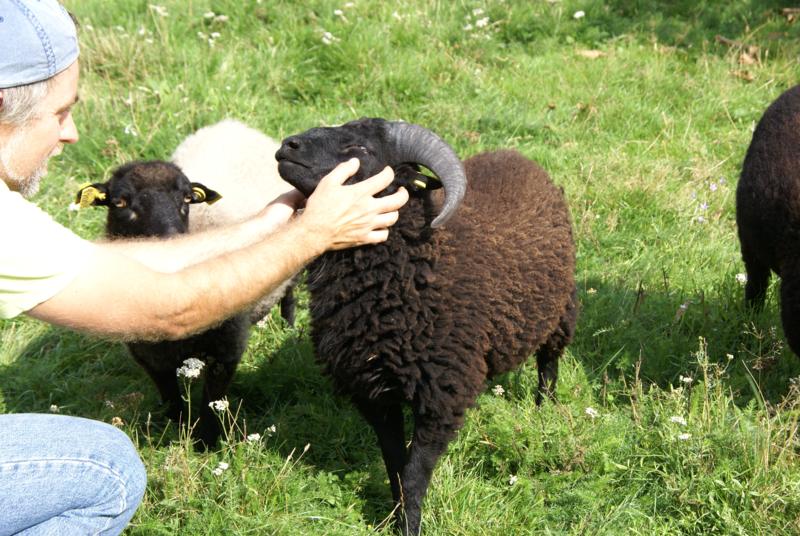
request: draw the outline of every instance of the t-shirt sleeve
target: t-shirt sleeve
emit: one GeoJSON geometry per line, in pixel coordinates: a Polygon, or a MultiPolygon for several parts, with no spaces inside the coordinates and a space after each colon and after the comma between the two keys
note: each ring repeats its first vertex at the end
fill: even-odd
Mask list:
{"type": "Polygon", "coordinates": [[[53,220],[50,216],[15,192],[11,192],[2,188],[0,192],[0,269],[0,318],[10,318],[27,311],[57,294],[68,285],[83,268],[96,246],[90,242],[81,238],[53,220]]]}

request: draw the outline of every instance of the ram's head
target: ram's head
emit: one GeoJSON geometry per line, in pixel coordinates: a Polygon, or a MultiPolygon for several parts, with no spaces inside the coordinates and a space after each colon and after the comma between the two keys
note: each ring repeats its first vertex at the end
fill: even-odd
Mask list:
{"type": "Polygon", "coordinates": [[[278,169],[283,178],[307,196],[311,195],[320,180],[339,164],[353,158],[359,158],[360,166],[358,172],[347,183],[358,182],[376,174],[389,165],[395,171],[395,182],[382,194],[390,194],[402,185],[411,191],[435,188],[441,185],[445,190],[445,199],[440,212],[431,225],[435,227],[443,225],[454,213],[466,192],[466,177],[462,163],[449,145],[433,132],[420,126],[403,122],[392,122],[377,118],[364,118],[336,127],[318,127],[285,139],[276,155],[279,164],[278,169]],[[420,166],[429,169],[437,178],[433,178],[422,173],[420,166]]]}

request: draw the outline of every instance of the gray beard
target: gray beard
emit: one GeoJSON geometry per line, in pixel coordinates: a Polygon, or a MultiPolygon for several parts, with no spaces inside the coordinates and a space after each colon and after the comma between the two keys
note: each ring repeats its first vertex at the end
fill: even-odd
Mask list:
{"type": "Polygon", "coordinates": [[[33,196],[38,192],[41,180],[46,173],[49,157],[35,170],[27,177],[17,173],[12,165],[11,158],[15,151],[21,140],[21,136],[14,136],[4,145],[0,147],[0,170],[4,171],[8,183],[11,189],[19,192],[23,197],[28,198],[33,196]]]}

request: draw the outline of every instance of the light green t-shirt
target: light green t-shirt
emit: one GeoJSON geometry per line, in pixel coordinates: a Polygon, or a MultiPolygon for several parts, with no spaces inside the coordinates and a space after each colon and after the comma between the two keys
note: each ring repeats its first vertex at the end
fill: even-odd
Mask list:
{"type": "Polygon", "coordinates": [[[83,268],[95,246],[56,222],[46,213],[16,192],[11,192],[4,182],[0,180],[0,280],[0,318],[10,318],[18,315],[49,299],[66,287],[83,268]]]}

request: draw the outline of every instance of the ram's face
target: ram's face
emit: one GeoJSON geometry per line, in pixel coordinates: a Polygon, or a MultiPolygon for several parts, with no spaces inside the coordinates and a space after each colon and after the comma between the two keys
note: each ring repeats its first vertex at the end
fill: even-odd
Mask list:
{"type": "Polygon", "coordinates": [[[377,119],[363,119],[335,127],[324,127],[311,129],[303,133],[285,139],[276,155],[280,176],[307,196],[311,195],[320,180],[339,164],[353,158],[361,160],[358,172],[345,183],[350,184],[363,180],[376,174],[389,164],[385,151],[384,121],[377,119]]]}

